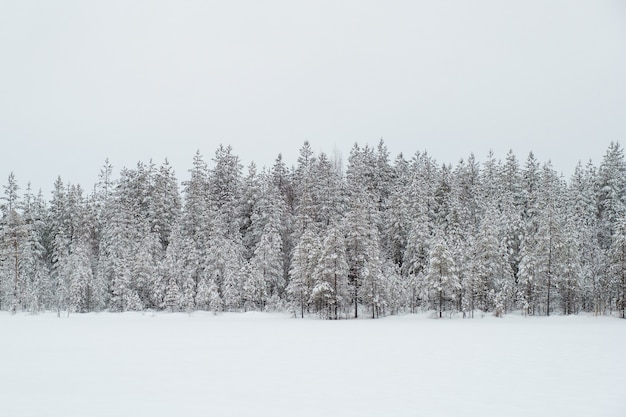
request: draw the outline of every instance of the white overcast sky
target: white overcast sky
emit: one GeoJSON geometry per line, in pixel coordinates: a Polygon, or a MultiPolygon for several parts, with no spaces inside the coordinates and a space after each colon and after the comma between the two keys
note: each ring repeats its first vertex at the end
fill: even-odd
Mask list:
{"type": "Polygon", "coordinates": [[[289,165],[294,164],[303,141],[308,139],[315,150],[332,154],[336,148],[346,160],[352,143],[376,145],[382,136],[393,156],[402,151],[407,157],[424,148],[438,161],[454,163],[472,152],[482,161],[491,148],[499,159],[511,148],[523,162],[531,149],[541,162],[551,159],[555,168],[569,176],[578,160],[599,162],[611,140],[626,144],[626,2],[622,1],[316,1],[58,1],[0,0],[0,184],[14,171],[23,190],[28,180],[48,194],[57,175],[90,190],[106,157],[117,169],[152,159],[159,165],[167,156],[183,181],[197,148],[209,161],[219,143],[230,144],[245,166],[251,161],[270,166],[280,151],[289,165]]]}

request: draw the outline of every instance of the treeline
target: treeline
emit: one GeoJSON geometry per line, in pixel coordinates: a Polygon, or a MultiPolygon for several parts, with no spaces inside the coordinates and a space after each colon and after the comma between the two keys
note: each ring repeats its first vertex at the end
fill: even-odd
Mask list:
{"type": "Polygon", "coordinates": [[[502,162],[490,153],[482,165],[472,156],[453,165],[439,164],[425,152],[407,159],[401,154],[392,162],[382,140],[377,148],[353,146],[344,172],[342,161],[315,154],[305,141],[296,164],[290,168],[279,155],[271,169],[249,166],[245,172],[230,147],[219,146],[209,166],[198,152],[181,190],[172,166],[141,163],[116,175],[107,160],[92,191],[56,179],[50,201],[26,188],[22,193],[13,174],[4,187],[0,233],[0,309],[14,312],[51,310],[69,312],[145,310],[194,311],[288,310],[298,317],[313,314],[332,319],[433,310],[440,316],[456,313],[471,317],[476,310],[500,315],[516,309],[530,315],[571,314],[581,311],[624,316],[626,283],[626,164],[621,146],[612,143],[599,166],[579,164],[568,182],[549,163],[540,164],[531,153],[522,164],[511,151],[502,162]]]}

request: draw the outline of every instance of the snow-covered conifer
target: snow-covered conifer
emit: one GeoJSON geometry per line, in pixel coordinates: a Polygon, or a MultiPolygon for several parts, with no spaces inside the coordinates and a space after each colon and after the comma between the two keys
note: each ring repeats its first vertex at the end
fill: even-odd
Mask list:
{"type": "Polygon", "coordinates": [[[446,305],[450,304],[454,300],[454,296],[459,287],[458,277],[456,271],[456,266],[445,239],[440,235],[436,237],[434,245],[429,255],[429,262],[428,273],[426,277],[433,294],[433,299],[434,303],[437,307],[439,319],[441,318],[446,305]]]}
{"type": "Polygon", "coordinates": [[[320,244],[317,236],[310,227],[303,233],[293,251],[291,261],[289,272],[289,283],[286,289],[294,316],[298,311],[303,319],[305,311],[308,311],[308,307],[314,284],[314,272],[319,260],[320,252],[320,244]]]}
{"type": "MultiPolygon", "coordinates": [[[[348,284],[348,267],[345,249],[345,239],[343,231],[337,224],[333,224],[326,232],[326,236],[315,259],[313,274],[313,287],[311,291],[310,300],[325,317],[338,319],[340,309],[345,308],[349,299],[348,284]]],[[[302,247],[310,245],[314,251],[314,242],[305,242],[302,247]]],[[[306,270],[304,270],[301,279],[307,280],[306,270]]],[[[305,268],[308,266],[305,259],[305,268]]]]}

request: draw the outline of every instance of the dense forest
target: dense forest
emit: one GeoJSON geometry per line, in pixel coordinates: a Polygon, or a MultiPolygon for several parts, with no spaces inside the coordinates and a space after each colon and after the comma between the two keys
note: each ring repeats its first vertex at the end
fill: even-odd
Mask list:
{"type": "Polygon", "coordinates": [[[437,318],[455,314],[473,318],[477,311],[500,315],[515,310],[530,315],[570,314],[580,312],[624,315],[626,283],[626,165],[621,145],[612,142],[599,166],[578,164],[569,181],[560,176],[549,163],[539,163],[532,153],[520,162],[511,150],[502,162],[490,153],[482,164],[472,155],[454,165],[441,164],[424,152],[407,159],[401,154],[392,161],[382,139],[378,147],[352,147],[345,169],[340,159],[314,153],[306,141],[294,166],[288,166],[279,154],[272,168],[258,169],[253,162],[245,171],[230,147],[219,146],[209,164],[198,151],[181,188],[171,165],[139,162],[134,169],[124,168],[116,175],[107,160],[92,191],[57,178],[50,200],[26,187],[23,191],[12,174],[7,180],[1,202],[0,249],[0,309],[13,312],[54,310],[60,312],[151,310],[186,311],[289,311],[297,317],[312,315],[327,318],[371,317],[430,310],[437,318]]]}

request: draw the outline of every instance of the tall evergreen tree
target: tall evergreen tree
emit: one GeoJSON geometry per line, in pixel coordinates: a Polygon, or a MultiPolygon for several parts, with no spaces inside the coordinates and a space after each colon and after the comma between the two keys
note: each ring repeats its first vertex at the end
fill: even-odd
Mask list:
{"type": "Polygon", "coordinates": [[[597,196],[599,227],[599,243],[604,250],[608,249],[611,243],[611,238],[615,230],[618,220],[626,214],[626,164],[623,150],[618,142],[612,142],[609,147],[598,170],[597,177],[597,186],[598,198],[597,196]]]}
{"type": "Polygon", "coordinates": [[[251,268],[257,280],[261,280],[265,288],[264,294],[268,297],[263,303],[263,307],[277,308],[286,284],[284,280],[282,259],[282,240],[279,231],[278,219],[271,217],[265,226],[259,243],[255,250],[254,255],[250,261],[251,268]]]}
{"type": "Polygon", "coordinates": [[[313,286],[310,297],[312,303],[317,306],[319,312],[329,318],[338,319],[340,309],[344,308],[349,300],[348,279],[348,267],[345,246],[345,239],[343,231],[337,224],[333,224],[327,231],[319,252],[312,276],[313,280],[313,286]]]}
{"type": "Polygon", "coordinates": [[[442,318],[445,305],[452,301],[455,294],[459,287],[458,277],[456,271],[456,266],[449,250],[447,244],[442,236],[438,236],[429,257],[429,266],[426,278],[433,293],[434,303],[437,307],[439,318],[442,318]]]}
{"type": "Polygon", "coordinates": [[[7,185],[4,186],[4,192],[2,208],[2,228],[0,238],[0,259],[2,266],[0,278],[2,296],[2,304],[6,307],[13,313],[22,307],[24,296],[23,292],[25,288],[24,277],[21,270],[20,265],[24,260],[22,257],[23,248],[26,242],[28,234],[22,215],[18,212],[20,200],[17,193],[19,189],[15,177],[12,172],[8,179],[7,185]]]}
{"type": "Polygon", "coordinates": [[[320,243],[317,236],[310,227],[302,235],[293,251],[289,272],[289,283],[286,289],[294,316],[299,309],[301,318],[304,318],[304,314],[308,309],[309,304],[314,286],[314,273],[320,257],[320,243]]]}
{"type": "Polygon", "coordinates": [[[618,310],[621,318],[626,318],[626,217],[617,222],[616,230],[613,237],[609,255],[610,286],[612,295],[612,300],[615,300],[616,309],[618,310]]]}
{"type": "Polygon", "coordinates": [[[539,202],[541,209],[538,218],[537,243],[536,251],[539,284],[542,288],[541,292],[545,295],[545,314],[549,315],[553,306],[554,290],[563,273],[566,261],[565,254],[565,237],[563,233],[565,229],[562,202],[562,190],[564,186],[550,164],[545,164],[542,173],[542,184],[539,202]]]}

